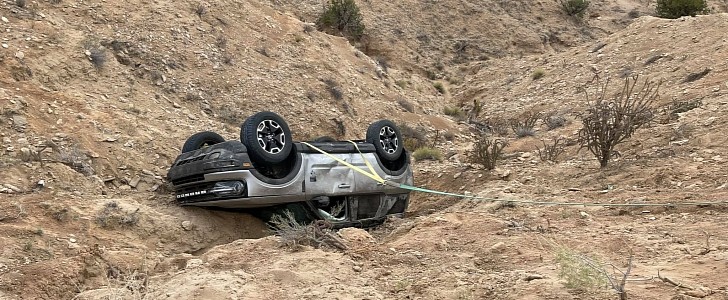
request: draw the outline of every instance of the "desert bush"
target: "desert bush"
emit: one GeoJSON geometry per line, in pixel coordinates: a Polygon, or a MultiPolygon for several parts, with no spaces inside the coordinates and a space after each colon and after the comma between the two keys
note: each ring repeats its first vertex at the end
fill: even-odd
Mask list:
{"type": "Polygon", "coordinates": [[[491,117],[486,119],[484,123],[488,126],[490,132],[499,136],[507,136],[509,132],[510,128],[510,122],[504,118],[498,117],[491,117]]]}
{"type": "Polygon", "coordinates": [[[92,63],[96,69],[102,69],[105,65],[107,60],[106,56],[106,52],[102,49],[92,49],[91,48],[89,57],[92,63]]]}
{"type": "Polygon", "coordinates": [[[63,149],[59,149],[58,158],[58,162],[68,166],[80,173],[87,176],[94,174],[94,170],[88,161],[88,156],[80,149],[76,146],[72,146],[63,149]]]}
{"type": "Polygon", "coordinates": [[[686,83],[695,81],[700,79],[707,75],[712,70],[709,68],[705,68],[703,71],[692,73],[687,76],[682,82],[682,83],[686,83]]]}
{"type": "Polygon", "coordinates": [[[281,214],[273,215],[270,221],[270,227],[279,238],[282,245],[289,248],[296,249],[302,246],[311,246],[317,248],[324,246],[332,247],[343,250],[348,248],[340,237],[331,228],[331,224],[323,220],[319,220],[309,224],[305,224],[297,220],[294,214],[290,210],[286,210],[281,214]]]}
{"type": "Polygon", "coordinates": [[[441,160],[442,158],[441,152],[438,149],[429,147],[421,147],[413,152],[412,157],[416,159],[415,160],[419,161],[424,160],[441,160]]]}
{"type": "Polygon", "coordinates": [[[326,86],[327,91],[330,93],[335,100],[342,100],[343,98],[343,92],[341,88],[337,82],[332,79],[325,79],[324,82],[326,86]]]}
{"type": "Polygon", "coordinates": [[[580,254],[564,246],[556,248],[555,259],[560,268],[559,273],[559,277],[565,280],[565,286],[572,289],[585,290],[606,288],[610,288],[618,294],[620,300],[628,300],[625,287],[630,273],[633,266],[633,255],[630,250],[625,271],[620,270],[614,264],[601,262],[597,259],[586,255],[580,254]]]}
{"type": "Polygon", "coordinates": [[[702,99],[694,99],[690,100],[681,101],[677,100],[674,100],[664,108],[664,112],[666,113],[667,117],[667,122],[678,119],[679,118],[679,114],[687,112],[699,107],[702,106],[702,99]]]}
{"type": "Polygon", "coordinates": [[[444,94],[446,93],[446,89],[445,88],[441,82],[435,82],[433,85],[433,86],[440,94],[444,94]]]}
{"type": "Polygon", "coordinates": [[[575,16],[581,18],[584,14],[589,5],[589,1],[585,0],[559,0],[562,9],[567,15],[571,16],[575,16]]]}
{"type": "Polygon", "coordinates": [[[414,106],[412,103],[403,98],[399,98],[397,101],[398,104],[408,112],[412,113],[415,111],[414,106]]]}
{"type": "Polygon", "coordinates": [[[535,70],[534,70],[531,76],[533,80],[537,80],[542,78],[546,75],[545,70],[539,68],[535,70]]]}
{"type": "Polygon", "coordinates": [[[568,124],[568,120],[562,115],[556,112],[550,112],[545,115],[542,119],[543,124],[546,126],[547,130],[554,130],[554,129],[562,127],[568,124]]]}
{"type": "Polygon", "coordinates": [[[398,127],[403,138],[405,149],[418,149],[427,145],[426,129],[421,126],[413,127],[406,124],[397,124],[398,127]]]}
{"type": "Polygon", "coordinates": [[[507,140],[501,139],[493,139],[487,136],[483,136],[475,142],[474,149],[470,156],[471,162],[482,165],[486,170],[494,170],[498,162],[502,157],[503,150],[508,144],[507,140]]]}
{"type": "Polygon", "coordinates": [[[537,147],[537,150],[539,157],[542,161],[546,161],[557,162],[559,157],[565,150],[565,142],[563,138],[559,137],[559,138],[554,139],[552,143],[547,144],[545,140],[542,140],[543,148],[537,147]]]}
{"type": "Polygon", "coordinates": [[[316,23],[320,30],[332,30],[342,34],[348,38],[356,41],[360,40],[364,33],[365,27],[362,21],[362,17],[354,0],[330,0],[316,23]]]}
{"type": "MultiPolygon", "coordinates": [[[[647,81],[636,91],[638,77],[625,78],[623,88],[613,96],[608,96],[609,79],[600,84],[596,94],[596,99],[590,105],[582,119],[583,127],[577,135],[582,148],[588,148],[600,162],[600,167],[604,168],[615,153],[615,146],[632,136],[635,131],[651,121],[654,117],[653,103],[658,96],[659,85],[647,81]]],[[[589,94],[585,91],[587,101],[589,101],[589,94]]]]}
{"type": "Polygon", "coordinates": [[[542,114],[540,112],[530,111],[525,113],[519,117],[510,121],[511,129],[513,130],[517,137],[521,138],[522,137],[531,136],[535,135],[535,126],[537,122],[541,117],[542,114]]]}
{"type": "Polygon", "coordinates": [[[709,11],[706,0],[657,0],[656,5],[656,13],[658,17],[664,18],[675,19],[684,16],[695,16],[702,13],[708,13],[709,11]]]}
{"type": "Polygon", "coordinates": [[[119,206],[117,202],[113,201],[110,201],[105,204],[103,209],[97,214],[96,221],[101,227],[106,228],[115,228],[116,226],[129,227],[133,226],[137,224],[139,220],[139,208],[132,212],[125,211],[119,206]]]}
{"type": "Polygon", "coordinates": [[[456,107],[446,107],[443,109],[443,113],[446,115],[451,116],[459,120],[465,118],[465,114],[464,113],[460,108],[456,107]]]}

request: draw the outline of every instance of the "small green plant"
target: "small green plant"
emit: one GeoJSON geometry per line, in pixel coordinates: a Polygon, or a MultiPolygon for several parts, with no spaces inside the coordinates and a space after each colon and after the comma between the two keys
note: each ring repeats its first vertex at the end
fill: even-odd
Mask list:
{"type": "Polygon", "coordinates": [[[362,21],[362,17],[358,7],[354,0],[330,0],[327,5],[323,13],[316,22],[320,30],[324,30],[335,31],[342,34],[351,40],[358,41],[364,34],[365,27],[362,21]]]}
{"type": "Polygon", "coordinates": [[[534,70],[531,76],[533,80],[538,80],[542,78],[546,75],[545,70],[539,68],[535,70],[534,70]]]}
{"type": "Polygon", "coordinates": [[[709,11],[706,0],[657,0],[656,5],[656,12],[657,16],[663,18],[676,19],[685,16],[696,16],[697,14],[708,13],[709,11]]]}
{"type": "Polygon", "coordinates": [[[437,149],[429,147],[421,147],[413,152],[412,157],[416,159],[417,161],[426,160],[438,160],[438,161],[442,159],[442,155],[440,151],[437,149]]]}
{"type": "Polygon", "coordinates": [[[625,287],[630,273],[633,266],[633,252],[630,250],[626,268],[624,271],[613,264],[601,262],[595,258],[580,254],[564,246],[557,246],[555,254],[556,261],[560,268],[559,277],[565,280],[567,288],[582,290],[589,290],[606,288],[610,288],[618,294],[620,300],[627,300],[628,298],[625,287]]]}
{"type": "Polygon", "coordinates": [[[433,85],[434,88],[441,94],[446,94],[446,89],[442,83],[440,82],[435,82],[433,85]]]}
{"type": "Polygon", "coordinates": [[[596,259],[584,256],[566,247],[562,246],[556,250],[555,256],[555,260],[559,265],[559,277],[565,280],[565,285],[567,288],[584,290],[595,289],[606,285],[606,277],[598,270],[586,263],[587,258],[591,262],[596,262],[596,259]]]}
{"type": "Polygon", "coordinates": [[[457,119],[465,118],[464,117],[465,115],[461,109],[457,107],[446,107],[443,109],[443,113],[446,115],[454,117],[457,119]]]}
{"type": "Polygon", "coordinates": [[[559,0],[560,6],[561,4],[562,9],[567,15],[571,16],[575,16],[581,18],[584,14],[589,5],[589,1],[585,0],[559,0]]]}

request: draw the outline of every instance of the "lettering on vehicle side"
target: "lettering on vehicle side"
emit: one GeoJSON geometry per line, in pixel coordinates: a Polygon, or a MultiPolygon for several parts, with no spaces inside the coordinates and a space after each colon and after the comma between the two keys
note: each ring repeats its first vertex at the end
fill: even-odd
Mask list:
{"type": "Polygon", "coordinates": [[[190,193],[177,194],[176,197],[178,199],[194,196],[197,196],[207,194],[207,191],[203,190],[203,191],[190,192],[190,193]]]}

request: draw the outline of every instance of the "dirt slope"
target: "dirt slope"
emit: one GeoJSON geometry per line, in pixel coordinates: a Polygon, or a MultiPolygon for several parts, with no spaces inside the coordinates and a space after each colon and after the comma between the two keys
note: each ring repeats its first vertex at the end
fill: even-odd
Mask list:
{"type": "Polygon", "coordinates": [[[448,157],[442,162],[414,162],[418,185],[501,198],[568,201],[659,202],[725,200],[728,175],[725,170],[725,114],[728,85],[725,14],[670,20],[628,17],[632,10],[647,14],[651,8],[638,1],[596,3],[583,24],[565,18],[551,2],[500,1],[481,5],[465,1],[367,1],[360,4],[371,35],[366,55],[343,39],[309,29],[321,3],[280,1],[157,2],[131,1],[36,1],[19,8],[13,1],[1,2],[0,103],[0,299],[163,299],[612,299],[608,291],[569,289],[559,275],[558,249],[585,253],[624,269],[630,248],[634,254],[634,269],[626,290],[637,299],[702,296],[706,299],[726,299],[727,239],[720,234],[727,224],[724,207],[678,208],[670,207],[607,209],[596,207],[541,207],[500,205],[424,195],[413,195],[410,217],[368,232],[350,229],[341,232],[351,248],[345,252],[305,248],[294,252],[280,247],[261,222],[243,213],[177,207],[162,179],[187,135],[211,129],[230,139],[238,138],[238,125],[247,116],[262,109],[278,112],[288,120],[297,139],[328,135],[359,139],[370,121],[384,117],[427,128],[455,132],[455,140],[434,142],[448,157]],[[575,91],[595,75],[633,74],[664,80],[660,104],[669,114],[668,103],[700,99],[701,105],[669,119],[661,111],[658,120],[620,148],[621,157],[603,171],[587,152],[570,145],[561,163],[543,164],[534,150],[542,138],[573,137],[586,101],[575,91]],[[572,122],[551,132],[541,126],[534,137],[511,140],[504,163],[492,173],[466,163],[474,135],[469,127],[441,114],[443,106],[460,106],[467,112],[474,98],[484,104],[482,117],[516,115],[528,109],[556,110],[572,122]],[[651,278],[658,272],[697,288],[689,292],[651,278]],[[450,92],[439,94],[428,77],[443,81],[450,92]],[[707,69],[707,75],[687,83],[686,78],[707,69]],[[537,81],[531,78],[536,67],[547,74],[537,81]],[[452,46],[466,40],[463,52],[452,46]]]}

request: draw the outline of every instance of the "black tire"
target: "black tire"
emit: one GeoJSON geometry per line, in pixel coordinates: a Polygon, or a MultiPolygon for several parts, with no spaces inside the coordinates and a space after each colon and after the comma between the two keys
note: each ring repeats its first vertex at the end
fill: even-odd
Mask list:
{"type": "Polygon", "coordinates": [[[217,133],[208,131],[199,132],[189,137],[184,144],[181,151],[183,153],[192,151],[200,149],[205,146],[209,146],[220,143],[225,142],[225,139],[217,133]]]}
{"type": "Polygon", "coordinates": [[[312,142],[318,143],[327,142],[336,142],[337,140],[329,136],[320,136],[322,137],[318,137],[312,140],[312,142]]]}
{"type": "Polygon", "coordinates": [[[400,158],[400,157],[404,151],[404,142],[401,134],[398,128],[392,121],[386,120],[380,120],[373,123],[368,127],[366,135],[366,142],[374,144],[376,151],[380,158],[387,161],[394,161],[400,158]]]}
{"type": "Polygon", "coordinates": [[[240,136],[241,142],[248,148],[248,153],[255,162],[267,164],[275,164],[283,162],[289,155],[293,146],[292,136],[288,125],[282,117],[272,112],[264,111],[247,118],[241,127],[241,132],[240,136]]]}

